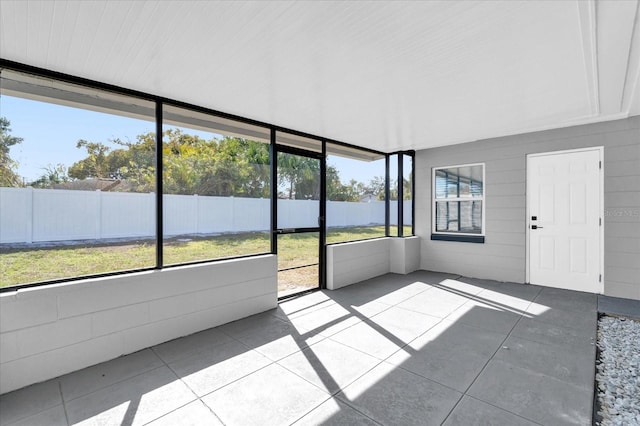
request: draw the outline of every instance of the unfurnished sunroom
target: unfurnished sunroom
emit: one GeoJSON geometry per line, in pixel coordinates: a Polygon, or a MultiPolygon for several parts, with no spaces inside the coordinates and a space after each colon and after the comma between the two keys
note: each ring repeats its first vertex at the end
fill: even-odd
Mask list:
{"type": "Polygon", "coordinates": [[[2,133],[0,184],[0,390],[2,394],[276,308],[281,301],[326,290],[346,291],[353,284],[386,276],[432,273],[640,300],[640,50],[638,1],[484,2],[134,2],[0,1],[0,114],[2,133]]]}

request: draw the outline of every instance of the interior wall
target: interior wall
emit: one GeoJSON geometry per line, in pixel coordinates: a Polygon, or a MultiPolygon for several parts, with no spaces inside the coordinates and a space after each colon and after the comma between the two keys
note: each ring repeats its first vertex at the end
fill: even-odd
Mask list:
{"type": "Polygon", "coordinates": [[[277,307],[277,264],[275,255],[260,256],[187,266],[30,288],[0,294],[0,394],[77,370],[167,341],[277,307]]]}
{"type": "Polygon", "coordinates": [[[416,235],[421,237],[421,269],[455,273],[472,277],[524,283],[526,271],[526,154],[604,146],[604,275],[604,293],[611,296],[640,299],[640,198],[640,115],[626,119],[491,139],[456,145],[417,151],[416,156],[416,235]],[[432,168],[436,167],[485,162],[485,217],[485,244],[431,240],[432,192],[432,168]]]}

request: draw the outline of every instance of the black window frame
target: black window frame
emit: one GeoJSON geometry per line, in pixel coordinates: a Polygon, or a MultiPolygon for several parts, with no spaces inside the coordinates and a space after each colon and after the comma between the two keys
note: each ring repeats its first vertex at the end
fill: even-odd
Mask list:
{"type": "Polygon", "coordinates": [[[486,165],[483,161],[475,163],[470,163],[433,167],[431,177],[431,188],[432,192],[431,197],[431,240],[436,241],[447,241],[473,243],[481,243],[485,243],[486,221],[486,165]],[[437,217],[436,206],[438,201],[445,202],[482,201],[481,217],[482,216],[481,232],[477,234],[473,233],[436,231],[437,217]],[[482,166],[482,196],[474,198],[463,198],[459,197],[449,198],[438,198],[436,190],[436,173],[440,170],[465,167],[472,167],[475,166],[482,166]]]}
{"type": "MultiPolygon", "coordinates": [[[[22,289],[106,277],[199,264],[262,256],[266,254],[277,254],[277,243],[273,232],[277,210],[277,193],[274,197],[274,173],[276,165],[276,132],[283,132],[321,141],[324,168],[326,161],[326,144],[329,143],[376,154],[386,158],[385,213],[385,235],[389,237],[389,180],[388,167],[390,155],[396,154],[402,160],[402,154],[409,155],[413,158],[412,176],[415,176],[415,151],[402,151],[387,153],[283,127],[169,98],[59,72],[0,58],[0,72],[4,69],[94,89],[137,98],[154,103],[155,107],[156,155],[156,209],[155,216],[156,220],[155,239],[156,246],[155,265],[151,267],[69,277],[29,283],[18,284],[0,288],[0,293],[16,291],[22,289]],[[168,265],[163,265],[163,165],[162,158],[163,108],[165,104],[251,125],[262,127],[270,131],[270,141],[271,185],[272,189],[270,214],[271,232],[272,237],[270,251],[253,254],[188,262],[168,265]]],[[[415,179],[412,178],[412,216],[415,217],[415,179]]],[[[326,210],[322,210],[322,235],[326,236],[326,210]]],[[[321,288],[326,288],[326,272],[324,266],[321,270],[321,288]]],[[[326,241],[323,237],[321,258],[326,259],[326,241]]],[[[415,231],[415,218],[412,222],[412,230],[415,231]]],[[[327,188],[320,188],[324,192],[327,188]]],[[[399,216],[399,223],[403,218],[399,216]]]]}
{"type": "Polygon", "coordinates": [[[386,236],[403,238],[415,236],[415,150],[406,150],[404,151],[398,151],[387,154],[386,165],[386,194],[385,198],[386,202],[386,236]],[[407,156],[411,158],[411,195],[411,235],[404,235],[404,157],[407,156]],[[396,232],[392,234],[390,223],[391,202],[390,198],[391,178],[390,172],[391,164],[391,157],[396,155],[397,163],[397,173],[393,176],[397,181],[398,200],[393,200],[397,202],[397,217],[396,232]]]}

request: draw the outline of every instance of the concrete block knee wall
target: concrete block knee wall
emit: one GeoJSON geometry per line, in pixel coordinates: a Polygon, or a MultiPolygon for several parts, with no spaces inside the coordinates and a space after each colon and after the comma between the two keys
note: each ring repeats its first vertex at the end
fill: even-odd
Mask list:
{"type": "Polygon", "coordinates": [[[418,237],[410,237],[406,238],[384,238],[327,245],[327,289],[334,290],[358,282],[385,274],[390,272],[404,274],[418,270],[420,261],[420,246],[418,237]]]}
{"type": "Polygon", "coordinates": [[[0,393],[4,393],[102,362],[173,339],[274,308],[277,304],[277,261],[274,255],[261,256],[165,269],[20,290],[0,294],[0,393]]]}

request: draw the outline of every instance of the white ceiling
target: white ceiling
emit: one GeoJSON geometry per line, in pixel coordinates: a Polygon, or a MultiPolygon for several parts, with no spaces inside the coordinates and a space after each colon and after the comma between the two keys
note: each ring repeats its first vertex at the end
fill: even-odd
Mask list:
{"type": "Polygon", "coordinates": [[[291,2],[243,1],[0,1],[0,57],[14,61],[158,95],[382,151],[427,148],[511,134],[640,115],[640,9],[638,1],[388,1],[291,2]]]}

